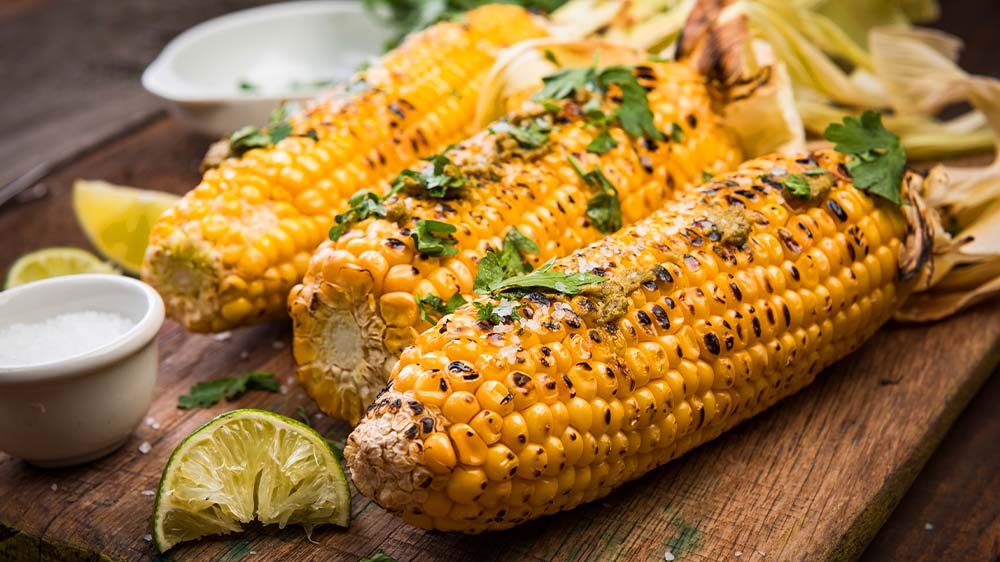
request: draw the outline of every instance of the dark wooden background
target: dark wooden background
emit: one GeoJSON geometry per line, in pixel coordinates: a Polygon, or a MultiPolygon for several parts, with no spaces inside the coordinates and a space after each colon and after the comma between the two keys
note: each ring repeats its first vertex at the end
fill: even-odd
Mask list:
{"type": "MultiPolygon", "coordinates": [[[[197,22],[222,13],[264,2],[245,0],[92,0],[0,0],[0,186],[43,163],[56,168],[162,114],[162,104],[142,90],[138,75],[173,35],[197,22]]],[[[1000,377],[992,376],[968,406],[860,560],[871,562],[895,560],[1000,561],[1000,417],[993,411],[1000,402],[1000,377]]],[[[936,26],[965,38],[967,47],[962,56],[962,65],[972,71],[1000,76],[1000,13],[993,1],[943,1],[943,17],[936,26]]],[[[53,240],[23,240],[15,227],[0,232],[0,273],[17,257],[12,251],[52,244],[53,240]]],[[[184,152],[198,153],[211,139],[186,134],[177,139],[184,152]]],[[[144,187],[158,188],[155,166],[133,181],[144,187]]],[[[72,228],[73,216],[66,214],[65,227],[72,228]]],[[[0,209],[0,213],[17,213],[16,207],[0,209]]],[[[192,171],[197,165],[197,158],[189,158],[192,171]]]]}

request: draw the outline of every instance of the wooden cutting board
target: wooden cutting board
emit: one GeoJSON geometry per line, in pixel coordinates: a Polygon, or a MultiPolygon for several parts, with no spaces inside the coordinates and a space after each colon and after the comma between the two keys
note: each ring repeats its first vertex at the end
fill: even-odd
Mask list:
{"type": "MultiPolygon", "coordinates": [[[[161,556],[147,540],[154,491],[167,457],[184,436],[217,414],[238,407],[266,408],[292,416],[303,406],[321,433],[341,442],[350,428],[322,416],[294,380],[289,323],[248,328],[223,337],[191,335],[169,321],[159,334],[161,364],[157,395],[149,413],[157,426],[142,424],[122,449],[95,463],[72,469],[41,470],[0,453],[0,562],[28,560],[175,560],[180,561],[357,560],[380,549],[401,561],[540,560],[660,561],[670,556],[679,561],[834,561],[855,559],[895,505],[959,412],[1000,360],[1000,308],[993,302],[943,323],[926,326],[889,325],[859,351],[822,373],[812,386],[724,436],[622,488],[601,501],[502,532],[470,537],[426,532],[408,526],[362,496],[354,495],[350,529],[320,528],[309,542],[300,528],[254,528],[244,534],[182,545],[161,556]],[[177,410],[177,398],[195,382],[251,370],[275,370],[286,387],[281,394],[257,392],[207,410],[177,410]],[[147,455],[139,452],[143,442],[152,445],[147,455]]],[[[53,244],[86,244],[72,217],[68,189],[73,177],[99,178],[180,192],[197,182],[196,165],[205,143],[192,142],[171,120],[161,117],[77,162],[45,181],[54,194],[46,200],[1,213],[0,271],[25,251],[53,244]]]]}

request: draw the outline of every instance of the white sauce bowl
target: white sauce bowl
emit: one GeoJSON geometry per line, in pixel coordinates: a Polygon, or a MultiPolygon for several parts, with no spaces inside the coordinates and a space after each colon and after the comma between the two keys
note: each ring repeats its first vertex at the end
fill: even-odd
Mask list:
{"type": "Polygon", "coordinates": [[[227,135],[245,125],[264,126],[269,115],[284,100],[310,99],[325,87],[293,87],[294,83],[321,80],[341,81],[351,76],[356,68],[380,54],[391,32],[365,12],[361,2],[335,0],[290,2],[243,10],[206,21],[184,32],[170,42],[142,76],[142,83],[148,91],[169,102],[172,113],[188,126],[211,135],[227,135]],[[244,80],[261,87],[256,91],[242,92],[238,84],[244,80]]]}
{"type": "Polygon", "coordinates": [[[0,330],[14,324],[39,322],[66,313],[93,311],[119,314],[135,323],[129,331],[95,350],[64,359],[35,365],[0,366],[0,449],[39,466],[52,467],[80,464],[106,455],[121,446],[145,416],[154,395],[158,364],[156,336],[164,320],[164,305],[159,295],[150,286],[126,276],[88,274],[58,277],[31,283],[0,293],[0,330]]]}

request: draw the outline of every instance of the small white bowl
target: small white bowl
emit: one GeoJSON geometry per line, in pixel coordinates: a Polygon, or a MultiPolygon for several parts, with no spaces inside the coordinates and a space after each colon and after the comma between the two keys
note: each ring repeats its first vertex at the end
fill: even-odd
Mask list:
{"type": "Polygon", "coordinates": [[[128,277],[113,275],[87,274],[58,277],[31,283],[0,293],[0,329],[16,323],[36,322],[65,313],[92,311],[116,313],[130,319],[135,324],[128,332],[109,343],[90,352],[42,364],[22,366],[0,366],[0,449],[38,466],[49,467],[76,465],[104,456],[121,446],[146,414],[154,394],[158,364],[156,336],[164,318],[164,305],[159,295],[150,286],[128,277]]]}
{"type": "Polygon", "coordinates": [[[184,32],[170,42],[142,76],[142,83],[147,90],[170,103],[171,110],[182,122],[199,131],[214,135],[226,135],[245,125],[265,126],[269,114],[284,100],[311,98],[325,86],[295,86],[302,83],[316,81],[339,82],[351,76],[356,68],[380,54],[391,32],[365,12],[361,2],[341,1],[288,2],[239,11],[204,22],[184,32]],[[241,91],[241,80],[260,86],[256,91],[241,91]]]}

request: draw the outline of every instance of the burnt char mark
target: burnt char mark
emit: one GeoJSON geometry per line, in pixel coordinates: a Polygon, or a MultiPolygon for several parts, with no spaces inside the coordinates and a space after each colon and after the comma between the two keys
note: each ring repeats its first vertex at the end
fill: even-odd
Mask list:
{"type": "Polygon", "coordinates": [[[449,364],[447,368],[449,372],[454,373],[472,373],[474,369],[463,361],[454,361],[449,364]]]}
{"type": "Polygon", "coordinates": [[[689,114],[686,116],[686,120],[688,124],[691,128],[696,128],[698,123],[697,116],[693,114],[689,114]]]}
{"type": "Polygon", "coordinates": [[[785,229],[779,228],[777,232],[782,241],[788,249],[794,253],[801,253],[801,246],[796,242],[792,233],[785,229]]]}
{"type": "Polygon", "coordinates": [[[848,217],[846,213],[836,200],[832,199],[828,199],[826,204],[828,209],[842,222],[847,221],[848,217]]]}
{"type": "Polygon", "coordinates": [[[742,301],[743,297],[741,290],[736,282],[731,282],[730,287],[737,301],[742,301]]]}
{"type": "Polygon", "coordinates": [[[789,272],[791,276],[795,281],[799,281],[800,279],[800,273],[796,266],[794,265],[790,265],[790,270],[789,272]]]}
{"type": "Polygon", "coordinates": [[[525,386],[531,382],[531,377],[521,372],[514,372],[513,375],[513,380],[516,386],[521,387],[525,386]]]}
{"type": "Polygon", "coordinates": [[[660,265],[655,265],[652,270],[658,281],[672,283],[673,279],[671,275],[667,269],[660,265]]]}
{"type": "Polygon", "coordinates": [[[759,179],[764,183],[773,188],[779,190],[783,190],[783,184],[779,182],[770,175],[764,175],[759,179]]]}
{"type": "Polygon", "coordinates": [[[717,336],[713,333],[706,333],[703,338],[705,344],[708,351],[715,355],[719,355],[721,351],[721,344],[717,336]]]}
{"type": "Polygon", "coordinates": [[[651,309],[655,318],[656,318],[659,325],[664,329],[670,329],[670,323],[669,318],[665,310],[661,306],[657,305],[653,305],[651,309]]]}
{"type": "Polygon", "coordinates": [[[414,400],[409,400],[408,404],[411,410],[414,415],[420,415],[424,411],[424,407],[421,402],[414,400]]]}
{"type": "Polygon", "coordinates": [[[422,430],[425,433],[429,433],[433,432],[434,428],[434,420],[429,417],[425,417],[420,420],[422,430]]]}
{"type": "Polygon", "coordinates": [[[385,245],[391,249],[396,251],[400,251],[406,248],[405,243],[395,238],[387,238],[384,242],[385,245]]]}
{"type": "Polygon", "coordinates": [[[752,325],[754,332],[757,337],[760,337],[762,332],[759,318],[755,315],[752,319],[752,325]]]}

